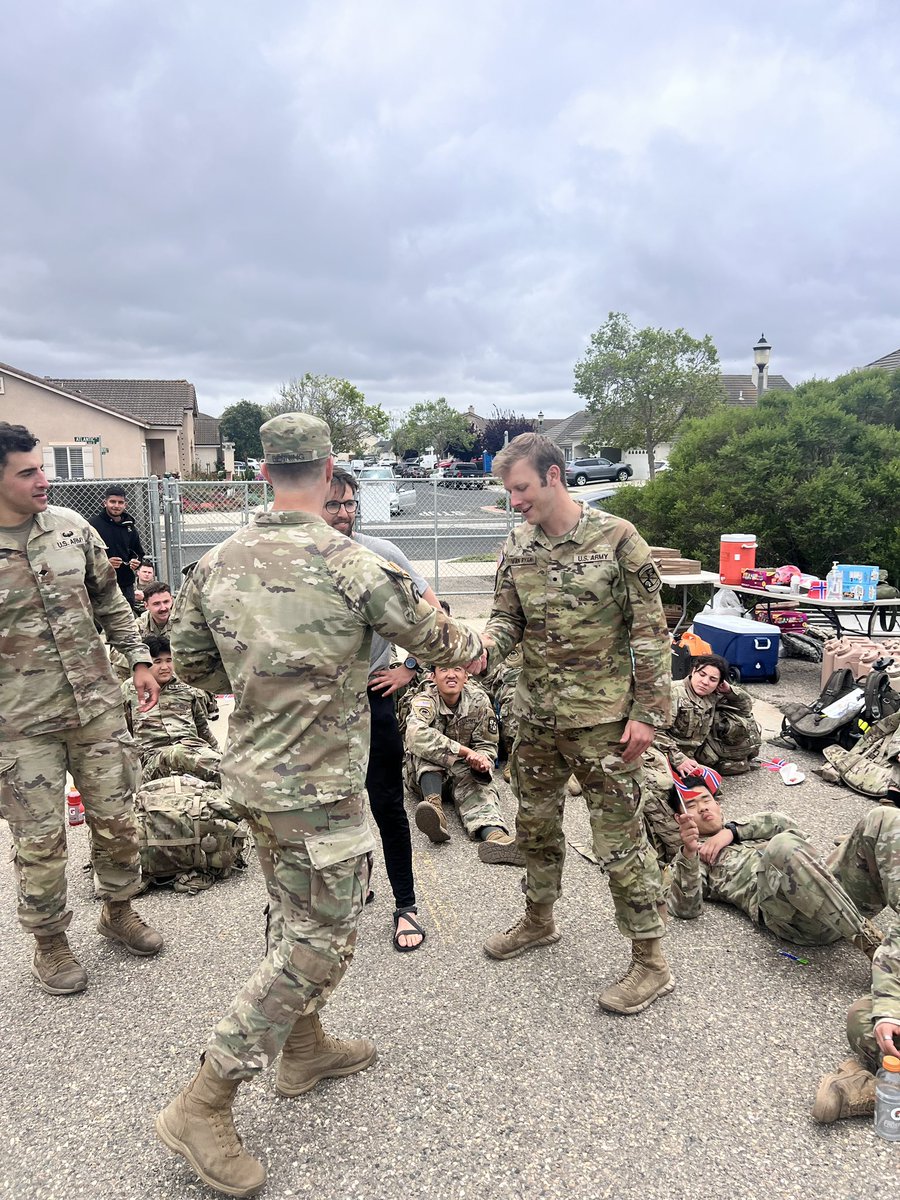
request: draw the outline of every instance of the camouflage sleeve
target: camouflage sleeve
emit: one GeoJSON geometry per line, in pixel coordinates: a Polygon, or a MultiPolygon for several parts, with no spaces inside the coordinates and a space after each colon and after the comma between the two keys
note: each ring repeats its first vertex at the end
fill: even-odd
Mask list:
{"type": "Polygon", "coordinates": [[[496,644],[489,649],[488,670],[492,669],[496,664],[507,657],[522,640],[526,625],[526,619],[511,570],[507,560],[514,547],[513,539],[511,534],[505,546],[496,572],[493,604],[485,632],[496,644]]]}
{"type": "Polygon", "coordinates": [[[889,1020],[900,1023],[900,915],[895,915],[893,926],[888,929],[884,942],[875,954],[872,967],[873,1016],[876,1023],[880,1020],[889,1020]]]}
{"type": "Polygon", "coordinates": [[[731,685],[729,693],[716,698],[716,709],[733,713],[743,717],[749,717],[753,715],[753,701],[750,695],[744,690],[731,685]]]}
{"type": "Polygon", "coordinates": [[[785,814],[775,811],[757,813],[743,819],[735,821],[741,841],[767,841],[780,832],[789,831],[804,834],[803,830],[785,814]]]}
{"type": "Polygon", "coordinates": [[[687,855],[680,850],[669,867],[671,874],[671,887],[667,900],[667,908],[677,918],[686,920],[695,919],[702,914],[704,873],[699,854],[687,855]]]}
{"type": "Polygon", "coordinates": [[[671,686],[671,642],[660,597],[662,582],[646,542],[628,522],[622,522],[626,526],[625,535],[616,548],[617,559],[624,574],[627,597],[625,619],[628,626],[633,660],[634,684],[634,701],[629,715],[631,719],[653,726],[658,729],[668,726],[672,719],[671,686]]]}
{"type": "MultiPolygon", "coordinates": [[[[660,750],[674,767],[678,767],[687,757],[674,740],[670,731],[671,726],[658,729],[652,743],[656,749],[660,750]]],[[[673,721],[677,712],[677,697],[676,690],[673,683],[671,690],[671,697],[670,701],[673,721]]]]}
{"type": "Polygon", "coordinates": [[[139,664],[149,664],[153,661],[137,630],[133,612],[118,586],[115,573],[108,560],[104,543],[94,528],[85,522],[85,586],[91,601],[92,610],[95,618],[103,630],[110,647],[123,655],[131,672],[139,664]]]}
{"type": "Polygon", "coordinates": [[[499,741],[499,729],[493,705],[485,692],[483,702],[479,706],[479,720],[473,731],[471,742],[471,749],[484,753],[493,761],[497,756],[499,741]]]}
{"type": "Polygon", "coordinates": [[[480,636],[462,621],[449,617],[440,609],[436,609],[423,600],[408,574],[359,545],[354,555],[345,555],[332,566],[333,575],[350,608],[362,615],[364,621],[390,642],[397,642],[413,655],[431,663],[443,665],[463,665],[481,656],[482,648],[480,636]]]}
{"type": "Polygon", "coordinates": [[[123,683],[121,688],[126,725],[129,733],[134,737],[134,727],[132,711],[132,702],[137,703],[137,695],[133,684],[129,681],[123,683]]]}
{"type": "Polygon", "coordinates": [[[198,576],[202,570],[202,563],[188,579],[183,582],[174,605],[170,629],[170,638],[176,674],[185,682],[206,691],[227,693],[233,690],[202,609],[198,576]]]}
{"type": "Polygon", "coordinates": [[[205,699],[202,693],[194,690],[191,699],[191,704],[193,719],[199,737],[215,750],[219,751],[219,745],[209,723],[205,699]]]}
{"type": "Polygon", "coordinates": [[[443,767],[450,767],[459,755],[460,743],[447,737],[432,725],[437,713],[437,707],[433,697],[426,693],[413,698],[406,726],[405,743],[407,750],[416,757],[443,767]]]}

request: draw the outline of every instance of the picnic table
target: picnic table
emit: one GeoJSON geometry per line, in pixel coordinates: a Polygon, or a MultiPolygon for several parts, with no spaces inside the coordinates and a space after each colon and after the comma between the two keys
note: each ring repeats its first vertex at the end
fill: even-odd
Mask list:
{"type": "Polygon", "coordinates": [[[833,629],[836,637],[847,631],[841,620],[842,617],[854,617],[861,633],[864,618],[867,623],[866,633],[869,637],[894,633],[900,614],[900,598],[866,601],[823,599],[814,599],[803,593],[776,592],[769,589],[721,583],[717,574],[715,588],[729,588],[740,595],[756,597],[765,604],[771,622],[773,605],[786,605],[790,608],[805,612],[814,612],[833,629]]]}
{"type": "Polygon", "coordinates": [[[694,573],[661,574],[663,585],[681,589],[682,601],[682,610],[681,615],[672,632],[673,638],[687,622],[688,600],[688,594],[689,588],[704,585],[709,587],[711,597],[715,587],[719,586],[719,573],[701,570],[694,573]]]}

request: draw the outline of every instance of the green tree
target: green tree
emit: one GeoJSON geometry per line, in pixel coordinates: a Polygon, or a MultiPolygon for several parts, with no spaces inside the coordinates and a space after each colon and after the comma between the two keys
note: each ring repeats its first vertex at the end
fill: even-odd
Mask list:
{"type": "Polygon", "coordinates": [[[722,400],[717,350],[708,334],[700,341],[681,328],[671,331],[651,327],[636,329],[625,314],[610,312],[606,323],[592,335],[590,346],[583,359],[575,365],[575,393],[585,398],[587,409],[594,419],[585,443],[594,450],[602,446],[641,447],[646,452],[651,480],[655,475],[656,446],[674,441],[679,425],[687,417],[702,416],[722,400]]]}
{"type": "Polygon", "coordinates": [[[222,414],[219,427],[222,441],[232,441],[235,446],[235,460],[245,461],[250,457],[260,459],[263,454],[259,433],[260,427],[268,417],[261,405],[243,400],[226,408],[222,414]]]}
{"type": "Polygon", "coordinates": [[[329,425],[335,452],[357,458],[363,453],[367,439],[380,437],[389,431],[389,418],[380,405],[367,403],[363,392],[347,380],[328,376],[317,376],[307,373],[301,378],[292,380],[280,388],[278,399],[265,408],[268,418],[288,412],[303,412],[319,417],[329,425]]]}
{"type": "Polygon", "coordinates": [[[434,401],[424,401],[412,407],[404,420],[395,431],[392,439],[394,452],[399,455],[412,451],[421,454],[433,445],[436,454],[442,457],[450,445],[468,452],[474,443],[474,437],[469,428],[468,418],[451,407],[443,396],[434,401]]]}
{"type": "MultiPolygon", "coordinates": [[[[755,408],[721,407],[707,417],[687,423],[670,457],[670,469],[642,488],[623,489],[603,506],[631,520],[650,543],[675,546],[715,569],[721,533],[748,532],[758,536],[758,561],[767,566],[790,563],[824,578],[833,560],[876,564],[887,570],[893,583],[900,579],[900,433],[894,428],[890,408],[872,404],[860,406],[859,373],[830,381],[814,381],[791,392],[767,391],[755,408]],[[860,410],[878,418],[875,423],[862,418],[860,410]]],[[[900,387],[900,372],[886,378],[887,394],[900,387]]],[[[865,387],[879,391],[878,380],[869,380],[865,387]]]]}

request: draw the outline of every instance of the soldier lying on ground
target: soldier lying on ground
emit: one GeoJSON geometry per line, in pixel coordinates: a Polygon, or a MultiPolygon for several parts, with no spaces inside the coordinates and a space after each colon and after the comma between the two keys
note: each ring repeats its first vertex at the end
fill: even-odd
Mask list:
{"type": "Polygon", "coordinates": [[[682,775],[692,774],[700,764],[714,768],[724,775],[744,774],[750,769],[750,760],[758,752],[761,742],[761,730],[752,715],[752,700],[749,694],[728,682],[729,664],[719,655],[696,656],[689,677],[672,682],[672,720],[669,726],[657,733],[653,748],[668,758],[674,768],[682,775]]]}
{"type": "Polygon", "coordinates": [[[433,681],[426,682],[411,702],[405,737],[406,751],[405,780],[408,793],[418,801],[415,811],[416,826],[436,844],[450,840],[443,805],[443,793],[452,799],[469,836],[503,850],[503,857],[488,857],[482,861],[522,862],[501,814],[498,795],[492,772],[498,744],[498,724],[490,699],[484,689],[468,680],[464,668],[435,666],[433,681]]]}
{"type": "Polygon", "coordinates": [[[160,685],[159,702],[147,712],[140,712],[133,683],[123,686],[127,723],[138,745],[144,782],[172,775],[190,774],[213,783],[219,783],[220,753],[218,743],[209,725],[204,693],[182,682],[175,676],[169,638],[150,634],[145,641],[152,658],[152,674],[160,685]]]}

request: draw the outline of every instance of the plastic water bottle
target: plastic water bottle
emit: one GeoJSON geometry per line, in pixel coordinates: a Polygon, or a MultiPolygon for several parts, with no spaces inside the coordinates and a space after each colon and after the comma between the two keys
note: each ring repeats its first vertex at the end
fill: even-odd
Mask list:
{"type": "Polygon", "coordinates": [[[833,561],[832,570],[826,575],[826,599],[833,600],[839,600],[843,599],[843,578],[842,574],[839,570],[837,561],[833,561]]]}
{"type": "Polygon", "coordinates": [[[68,792],[66,797],[68,823],[71,827],[85,823],[85,813],[82,799],[78,790],[73,788],[68,792]]]}
{"type": "Polygon", "coordinates": [[[900,1058],[888,1055],[883,1058],[883,1063],[876,1075],[875,1133],[887,1141],[900,1142],[900,1058]]]}

